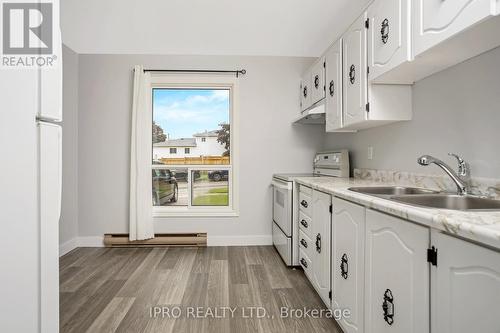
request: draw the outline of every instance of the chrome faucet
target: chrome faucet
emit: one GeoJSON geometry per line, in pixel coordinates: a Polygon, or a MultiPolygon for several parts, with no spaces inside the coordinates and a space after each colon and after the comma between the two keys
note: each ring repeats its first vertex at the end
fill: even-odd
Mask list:
{"type": "Polygon", "coordinates": [[[467,195],[469,191],[470,170],[468,164],[459,156],[457,154],[449,153],[449,155],[455,157],[458,162],[458,173],[455,173],[451,167],[442,161],[432,156],[428,155],[424,155],[418,158],[417,163],[423,166],[427,166],[431,164],[435,164],[441,168],[447,173],[457,186],[457,194],[462,195],[467,195]]]}

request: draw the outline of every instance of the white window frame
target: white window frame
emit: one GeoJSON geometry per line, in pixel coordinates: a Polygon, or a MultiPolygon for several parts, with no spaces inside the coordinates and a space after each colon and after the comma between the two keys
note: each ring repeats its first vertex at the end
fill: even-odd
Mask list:
{"type": "MultiPolygon", "coordinates": [[[[230,102],[229,121],[231,129],[230,160],[230,165],[153,165],[151,157],[151,163],[148,167],[152,169],[180,169],[178,168],[188,169],[188,206],[152,206],[153,217],[157,218],[178,217],[232,217],[239,216],[239,106],[239,87],[237,78],[226,75],[195,75],[187,74],[183,75],[159,74],[154,73],[151,78],[151,90],[160,88],[169,89],[229,89],[230,93],[230,102]],[[192,184],[191,182],[192,170],[229,170],[228,182],[229,190],[228,206],[191,206],[192,192],[192,184]]],[[[153,101],[151,101],[151,115],[153,111],[152,109],[153,101]]]]}

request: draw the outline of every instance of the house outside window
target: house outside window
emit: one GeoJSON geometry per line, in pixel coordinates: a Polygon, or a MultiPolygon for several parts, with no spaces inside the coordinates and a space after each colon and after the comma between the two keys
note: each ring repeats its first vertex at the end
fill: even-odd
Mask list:
{"type": "Polygon", "coordinates": [[[153,215],[157,217],[180,216],[238,216],[238,156],[237,145],[238,141],[237,112],[237,82],[235,78],[225,78],[215,77],[195,78],[165,76],[152,77],[153,153],[152,170],[156,177],[153,181],[153,215]],[[173,176],[167,181],[163,181],[161,172],[157,174],[156,170],[166,170],[173,176]]]}

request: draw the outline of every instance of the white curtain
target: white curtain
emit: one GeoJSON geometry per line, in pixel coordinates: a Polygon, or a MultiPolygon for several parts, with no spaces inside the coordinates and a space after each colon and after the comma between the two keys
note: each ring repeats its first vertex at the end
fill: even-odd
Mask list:
{"type": "Polygon", "coordinates": [[[144,72],[143,67],[138,65],[134,68],[133,97],[131,135],[131,157],[130,190],[130,221],[129,240],[140,240],[149,239],[154,237],[152,214],[151,169],[152,151],[152,126],[151,93],[151,77],[149,72],[144,72]]]}

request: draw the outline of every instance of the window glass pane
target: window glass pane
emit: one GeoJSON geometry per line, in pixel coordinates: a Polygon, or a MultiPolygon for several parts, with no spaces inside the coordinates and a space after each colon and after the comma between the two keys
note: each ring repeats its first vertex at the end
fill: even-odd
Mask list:
{"type": "Polygon", "coordinates": [[[194,170],[192,173],[192,206],[229,206],[229,191],[228,180],[229,170],[194,170]]]}
{"type": "Polygon", "coordinates": [[[230,89],[174,89],[154,88],[153,93],[153,163],[176,165],[208,164],[213,165],[230,164],[230,89]]]}
{"type": "Polygon", "coordinates": [[[187,179],[188,171],[187,169],[152,169],[152,200],[154,206],[187,206],[188,202],[188,183],[187,179]]]}

